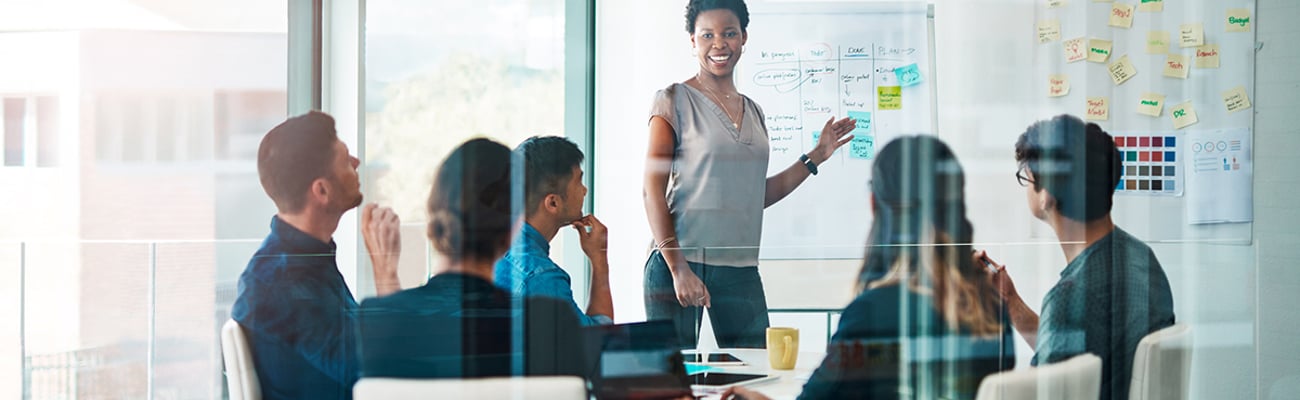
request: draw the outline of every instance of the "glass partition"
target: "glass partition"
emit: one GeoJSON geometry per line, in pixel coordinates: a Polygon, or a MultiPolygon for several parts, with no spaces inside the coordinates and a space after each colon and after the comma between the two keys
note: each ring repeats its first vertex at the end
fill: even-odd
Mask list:
{"type": "MultiPolygon", "coordinates": [[[[1297,389],[1294,296],[1294,236],[1287,193],[1291,143],[1293,96],[1278,95],[1293,83],[1285,30],[1251,15],[1273,16],[1283,0],[1142,1],[1140,5],[1093,1],[843,1],[751,0],[742,44],[683,28],[684,3],[556,0],[496,0],[460,3],[396,0],[362,2],[362,16],[340,16],[324,8],[325,24],[356,17],[365,27],[339,42],[364,48],[362,60],[324,60],[327,69],[350,62],[362,67],[361,116],[358,153],[366,200],[393,207],[403,220],[399,276],[404,290],[424,286],[441,258],[429,243],[426,210],[433,170],[454,146],[472,137],[489,137],[512,147],[533,135],[574,136],[575,87],[585,87],[594,143],[583,138],[595,214],[609,227],[610,288],[619,323],[676,317],[683,348],[736,350],[752,368],[767,371],[768,326],[799,329],[797,368],[765,392],[775,398],[794,398],[822,362],[903,376],[916,398],[947,397],[928,384],[948,382],[964,398],[984,376],[905,367],[907,361],[957,362],[985,343],[963,333],[986,322],[933,284],[972,288],[985,275],[956,276],[942,266],[957,265],[951,247],[982,249],[1014,284],[1022,308],[1042,318],[1039,330],[1021,330],[1011,315],[998,315],[996,368],[1024,371],[1057,360],[1039,341],[1068,343],[1109,322],[1103,317],[1053,331],[1063,291],[1099,285],[1072,265],[1113,223],[1139,254],[1149,249],[1167,281],[1174,322],[1190,330],[1189,399],[1284,398],[1297,389]],[[754,147],[765,163],[745,173],[766,199],[735,226],[710,220],[699,233],[675,232],[684,260],[716,266],[693,272],[716,294],[709,309],[678,305],[678,284],[650,244],[666,239],[649,229],[645,180],[655,93],[674,87],[719,127],[702,133],[754,147]],[[1103,199],[1054,186],[1059,164],[1087,153],[1083,144],[1055,148],[1063,160],[1017,160],[1017,144],[1034,123],[1068,113],[1105,131],[1120,159],[1114,196],[1103,199]],[[960,197],[960,211],[919,220],[934,225],[970,223],[970,233],[899,222],[871,240],[866,233],[885,217],[960,197]],[[952,160],[904,156],[898,169],[878,170],[886,146],[916,136],[937,139],[951,149],[952,160]],[[923,175],[960,165],[962,180],[932,187],[923,175]],[[1064,216],[1067,208],[1110,209],[1103,224],[1064,216]],[[595,14],[590,39],[571,32],[578,7],[595,14]],[[862,272],[870,257],[901,252],[916,258],[862,272]],[[842,327],[880,326],[894,314],[900,329],[869,337],[842,327]],[[852,133],[842,148],[822,155],[823,139],[852,133]],[[799,187],[770,200],[766,189],[781,186],[798,176],[799,187]],[[714,82],[736,87],[700,84],[719,65],[734,69],[714,82]],[[592,66],[574,59],[577,44],[591,44],[592,66]],[[844,130],[822,124],[830,117],[854,117],[844,130]],[[876,307],[863,311],[851,306],[872,295],[876,307]],[[908,275],[890,276],[898,265],[920,266],[908,275]],[[736,121],[730,100],[744,109],[736,121]],[[917,339],[908,332],[943,333],[917,339]]],[[[0,216],[0,321],[0,354],[0,398],[226,398],[220,331],[238,295],[239,280],[275,212],[256,175],[257,146],[267,130],[284,119],[287,99],[288,48],[286,2],[242,0],[232,2],[76,0],[0,6],[0,50],[21,56],[0,64],[0,186],[13,187],[0,216]]],[[[723,189],[673,201],[673,212],[740,209],[739,174],[708,177],[723,189]]],[[[578,311],[586,308],[588,276],[570,232],[551,242],[553,258],[569,273],[578,311]]],[[[684,169],[682,154],[725,165],[736,154],[685,150],[674,130],[671,198],[710,169],[684,169]]],[[[360,268],[344,273],[359,304],[376,292],[363,249],[360,268]]],[[[1164,289],[1146,278],[1126,279],[1125,301],[1153,301],[1164,289]]],[[[346,221],[338,234],[349,248],[356,225],[346,221]]],[[[515,326],[507,334],[515,345],[524,337],[515,326]]]]}
{"type": "Polygon", "coordinates": [[[0,392],[0,396],[15,398],[22,396],[24,363],[22,340],[22,322],[23,258],[24,244],[19,242],[0,242],[0,320],[7,321],[0,329],[0,361],[0,392]]]}
{"type": "Polygon", "coordinates": [[[26,390],[32,398],[67,398],[80,396],[143,397],[149,393],[151,354],[150,337],[151,320],[151,246],[147,244],[115,243],[62,243],[49,242],[25,244],[24,317],[25,366],[27,370],[26,390]]]}
{"type": "MultiPolygon", "coordinates": [[[[1290,286],[1263,277],[1293,277],[1264,265],[1290,265],[1292,256],[1262,255],[1267,243],[1289,239],[1239,215],[1281,204],[1255,168],[1252,191],[1234,186],[1250,181],[1250,158],[1277,163],[1270,150],[1249,151],[1252,141],[1279,143],[1278,119],[1265,112],[1237,112],[1218,95],[1239,87],[1252,94],[1256,81],[1292,81],[1257,65],[1256,30],[1225,27],[1224,20],[1277,7],[1266,1],[1194,2],[1127,8],[1118,2],[809,2],[753,0],[742,42],[731,43],[684,26],[682,4],[621,4],[598,7],[596,214],[629,232],[611,240],[611,256],[637,266],[646,258],[646,244],[665,239],[664,232],[652,233],[647,222],[645,179],[659,167],[675,181],[664,195],[680,215],[740,208],[745,200],[724,189],[751,175],[709,176],[709,170],[692,166],[702,154],[718,159],[734,149],[717,143],[703,150],[674,141],[673,166],[648,161],[654,116],[664,117],[677,136],[731,132],[737,143],[750,146],[725,124],[711,130],[671,120],[711,121],[722,100],[709,97],[712,91],[743,94],[761,110],[768,155],[764,178],[797,172],[802,185],[750,217],[764,221],[757,259],[771,323],[825,333],[825,319],[801,316],[831,309],[832,330],[854,316],[840,311],[858,296],[854,283],[865,256],[882,249],[843,246],[870,246],[866,231],[899,204],[872,201],[912,189],[918,207],[945,197],[942,188],[925,192],[921,173],[946,166],[934,160],[903,156],[908,168],[878,169],[887,145],[915,135],[939,139],[949,148],[965,179],[945,191],[962,197],[962,213],[974,232],[966,241],[1005,267],[1027,309],[1042,313],[1052,291],[1079,285],[1066,268],[1109,222],[1149,248],[1167,278],[1174,322],[1191,327],[1190,399],[1265,397],[1286,388],[1281,366],[1285,357],[1264,348],[1292,318],[1273,305],[1290,286]],[[1033,124],[1067,113],[1108,134],[1093,143],[1112,150],[1121,169],[1093,168],[1102,183],[1099,197],[1065,191],[1055,182],[1067,169],[1017,156],[1017,144],[1033,124]],[[853,139],[816,167],[819,173],[803,178],[800,153],[814,157],[831,118],[854,117],[853,139]],[[1158,40],[1164,31],[1203,23],[1206,48],[1158,40]],[[1085,227],[1099,212],[1062,224],[1058,218],[1069,208],[1107,209],[1106,221],[1085,227]],[[1168,62],[1200,55],[1202,63],[1181,77],[1168,75],[1168,62]],[[1142,108],[1152,92],[1171,102],[1161,113],[1142,108]],[[1239,177],[1211,183],[1196,175],[1224,171],[1239,177]],[[1187,101],[1201,111],[1197,124],[1187,124],[1187,101]],[[670,113],[657,109],[666,93],[674,102],[670,113]],[[721,70],[720,81],[701,80],[721,70]],[[1260,239],[1260,231],[1285,238],[1260,239]]],[[[641,268],[635,267],[614,279],[619,310],[643,308],[641,268]]],[[[1032,368],[1036,347],[1015,331],[1015,369],[1032,368]]],[[[722,229],[716,234],[684,239],[680,226],[676,236],[684,245],[753,233],[722,229]]],[[[1054,146],[1070,160],[1085,158],[1084,144],[1054,146]]],[[[1141,301],[1163,294],[1162,288],[1132,290],[1141,301]]],[[[717,161],[712,167],[740,168],[717,161]]]]}

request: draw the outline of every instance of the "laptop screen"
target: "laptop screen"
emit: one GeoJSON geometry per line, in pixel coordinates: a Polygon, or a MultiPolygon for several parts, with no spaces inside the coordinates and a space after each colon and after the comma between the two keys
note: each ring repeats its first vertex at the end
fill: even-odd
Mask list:
{"type": "Polygon", "coordinates": [[[600,364],[600,376],[606,378],[645,376],[671,374],[673,358],[662,350],[607,350],[601,353],[600,364]]]}
{"type": "Polygon", "coordinates": [[[585,327],[590,354],[596,356],[588,358],[598,363],[589,371],[597,371],[592,378],[593,388],[597,397],[603,399],[634,398],[641,399],[677,397],[691,392],[672,321],[650,321],[638,323],[585,327]]]}

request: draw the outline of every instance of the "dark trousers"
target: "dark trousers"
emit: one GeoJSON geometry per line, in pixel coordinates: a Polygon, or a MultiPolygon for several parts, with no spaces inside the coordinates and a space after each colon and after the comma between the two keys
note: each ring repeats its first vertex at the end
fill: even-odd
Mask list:
{"type": "MultiPolygon", "coordinates": [[[[765,348],[766,329],[769,325],[768,311],[761,279],[756,266],[739,267],[715,266],[690,262],[689,267],[701,280],[710,294],[711,306],[708,312],[719,348],[765,348]]],[[[672,320],[675,324],[679,342],[683,348],[696,348],[703,313],[703,307],[682,307],[677,300],[671,273],[663,256],[656,250],[651,253],[644,270],[644,297],[648,320],[672,320]]]]}

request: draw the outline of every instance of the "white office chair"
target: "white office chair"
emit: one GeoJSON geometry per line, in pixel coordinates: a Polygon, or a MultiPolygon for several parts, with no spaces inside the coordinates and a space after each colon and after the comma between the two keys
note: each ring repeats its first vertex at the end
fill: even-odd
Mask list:
{"type": "Polygon", "coordinates": [[[1153,400],[1188,399],[1192,347],[1190,329],[1187,324],[1176,324],[1147,335],[1139,342],[1134,356],[1129,398],[1133,400],[1153,400]]]}
{"type": "Polygon", "coordinates": [[[982,381],[975,400],[1024,400],[1041,399],[1064,400],[1095,400],[1099,398],[1101,379],[1101,359],[1096,355],[1085,353],[1061,362],[1022,370],[1002,372],[988,376],[982,381]]]}
{"type": "Polygon", "coordinates": [[[570,376],[546,376],[544,377],[505,377],[458,379],[408,379],[386,378],[361,378],[354,388],[354,400],[376,400],[431,399],[435,398],[456,399],[504,400],[527,399],[584,400],[588,398],[585,381],[581,378],[570,376]]]}
{"type": "Polygon", "coordinates": [[[221,337],[222,350],[226,371],[230,400],[260,400],[262,396],[260,385],[253,362],[250,346],[241,326],[235,320],[229,320],[223,325],[221,337]]]}

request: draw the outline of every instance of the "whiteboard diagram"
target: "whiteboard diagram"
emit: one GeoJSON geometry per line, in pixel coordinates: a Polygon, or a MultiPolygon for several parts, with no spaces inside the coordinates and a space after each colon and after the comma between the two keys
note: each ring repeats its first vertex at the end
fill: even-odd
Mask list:
{"type": "Polygon", "coordinates": [[[896,5],[868,7],[848,4],[822,4],[785,8],[754,7],[747,46],[736,73],[737,87],[764,109],[771,147],[769,177],[789,167],[803,154],[813,149],[825,122],[831,118],[853,117],[858,120],[853,140],[819,168],[819,175],[811,177],[787,198],[765,210],[761,259],[861,259],[871,219],[868,184],[874,154],[891,138],[907,134],[932,133],[934,116],[931,71],[932,50],[927,9],[923,6],[896,5]]]}

